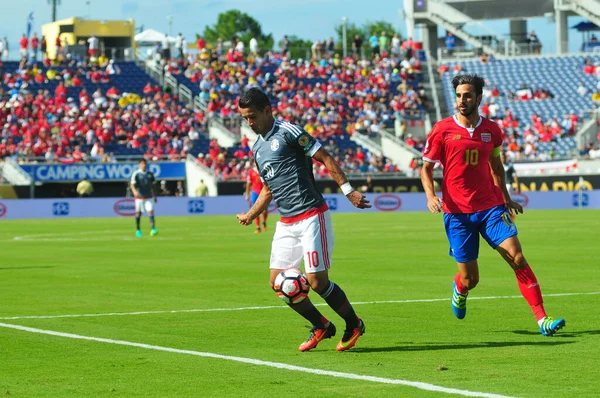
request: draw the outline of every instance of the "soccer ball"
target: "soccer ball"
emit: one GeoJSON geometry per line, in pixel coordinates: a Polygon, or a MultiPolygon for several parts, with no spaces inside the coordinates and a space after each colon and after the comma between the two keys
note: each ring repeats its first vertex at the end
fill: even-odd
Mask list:
{"type": "Polygon", "coordinates": [[[274,288],[276,295],[289,304],[296,304],[304,300],[308,295],[310,288],[306,276],[298,269],[292,268],[281,272],[275,277],[274,288]]]}

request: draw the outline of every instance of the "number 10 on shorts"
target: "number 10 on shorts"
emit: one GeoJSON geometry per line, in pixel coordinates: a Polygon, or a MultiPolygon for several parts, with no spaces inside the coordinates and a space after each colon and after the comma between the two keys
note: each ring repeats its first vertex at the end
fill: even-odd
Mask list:
{"type": "Polygon", "coordinates": [[[306,254],[307,262],[307,266],[309,269],[312,268],[318,268],[320,264],[319,259],[319,253],[316,251],[308,251],[306,254]]]}

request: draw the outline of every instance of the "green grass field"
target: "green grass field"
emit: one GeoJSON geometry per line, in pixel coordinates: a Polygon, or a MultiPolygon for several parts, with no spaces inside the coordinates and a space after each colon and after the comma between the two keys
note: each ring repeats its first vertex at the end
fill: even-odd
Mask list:
{"type": "MultiPolygon", "coordinates": [[[[234,217],[157,218],[160,236],[149,238],[147,217],[143,220],[146,236],[135,239],[132,219],[75,219],[0,222],[0,395],[19,397],[392,397],[449,396],[448,390],[429,391],[413,386],[354,379],[233,361],[231,356],[294,365],[309,369],[416,382],[465,391],[523,397],[599,396],[600,320],[599,211],[530,211],[517,219],[525,254],[539,279],[549,314],[567,319],[567,327],[553,338],[542,337],[527,304],[520,296],[514,274],[495,252],[483,245],[480,257],[481,282],[470,296],[466,320],[455,320],[450,309],[451,282],[457,268],[449,255],[441,217],[423,213],[333,215],[336,243],[330,277],[343,287],[368,329],[353,351],[336,353],[337,338],[324,341],[312,352],[300,353],[296,348],[308,335],[307,323],[284,305],[268,288],[268,262],[275,217],[271,217],[269,232],[255,236],[251,227],[238,226],[234,217]],[[114,340],[227,356],[220,358],[115,344],[114,340]],[[95,341],[76,339],[71,334],[111,340],[95,341]],[[101,316],[53,317],[53,315],[105,314],[101,316]],[[7,324],[35,328],[27,330],[10,329],[7,324]],[[37,329],[69,335],[38,334],[37,329]]],[[[327,306],[320,309],[337,324],[339,337],[344,323],[327,306]]],[[[311,293],[315,304],[324,301],[311,293]]]]}

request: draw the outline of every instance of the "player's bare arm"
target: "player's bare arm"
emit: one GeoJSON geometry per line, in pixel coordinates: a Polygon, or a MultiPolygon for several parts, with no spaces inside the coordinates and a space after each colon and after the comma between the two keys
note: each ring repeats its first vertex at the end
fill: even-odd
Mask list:
{"type": "Polygon", "coordinates": [[[152,184],[152,192],[155,204],[156,202],[157,204],[157,199],[158,195],[157,188],[155,184],[152,184]]]}
{"type": "Polygon", "coordinates": [[[505,171],[498,151],[495,150],[490,157],[489,162],[491,171],[494,181],[495,185],[499,187],[502,193],[505,203],[507,207],[511,213],[523,213],[523,209],[521,205],[511,199],[510,195],[506,187],[506,180],[505,171]]]}
{"type": "Polygon", "coordinates": [[[428,208],[432,213],[436,214],[442,212],[442,200],[435,193],[433,174],[433,170],[436,164],[433,162],[424,161],[424,164],[421,172],[421,176],[422,184],[426,194],[428,208]]]}
{"type": "Polygon", "coordinates": [[[238,219],[240,224],[245,225],[251,224],[254,219],[262,213],[267,210],[269,205],[272,200],[272,195],[271,191],[266,182],[265,182],[261,191],[255,203],[248,212],[244,213],[240,213],[236,215],[237,219],[238,219]]]}
{"type": "MultiPolygon", "coordinates": [[[[321,147],[317,151],[313,156],[313,158],[322,163],[323,163],[329,172],[333,180],[341,187],[348,182],[347,176],[335,160],[325,149],[321,147]]],[[[363,194],[355,190],[354,190],[345,195],[355,207],[363,209],[366,208],[371,208],[370,203],[363,194]]]]}
{"type": "Polygon", "coordinates": [[[139,195],[134,183],[132,183],[130,184],[131,190],[135,198],[138,198],[139,195]]]}

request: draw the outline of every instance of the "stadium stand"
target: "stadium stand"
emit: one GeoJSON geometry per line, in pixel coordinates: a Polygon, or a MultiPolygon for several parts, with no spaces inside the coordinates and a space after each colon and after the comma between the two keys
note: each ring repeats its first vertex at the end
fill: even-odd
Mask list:
{"type": "Polygon", "coordinates": [[[451,81],[456,73],[475,73],[484,77],[489,90],[484,92],[481,113],[497,121],[507,135],[506,148],[510,156],[517,160],[545,160],[572,157],[577,149],[575,135],[577,128],[592,109],[597,107],[596,102],[592,100],[593,94],[599,90],[600,69],[598,56],[549,56],[493,60],[487,59],[449,62],[442,69],[442,80],[447,107],[452,113],[455,108],[454,97],[451,81]],[[578,91],[580,84],[585,88],[578,91]]]}

